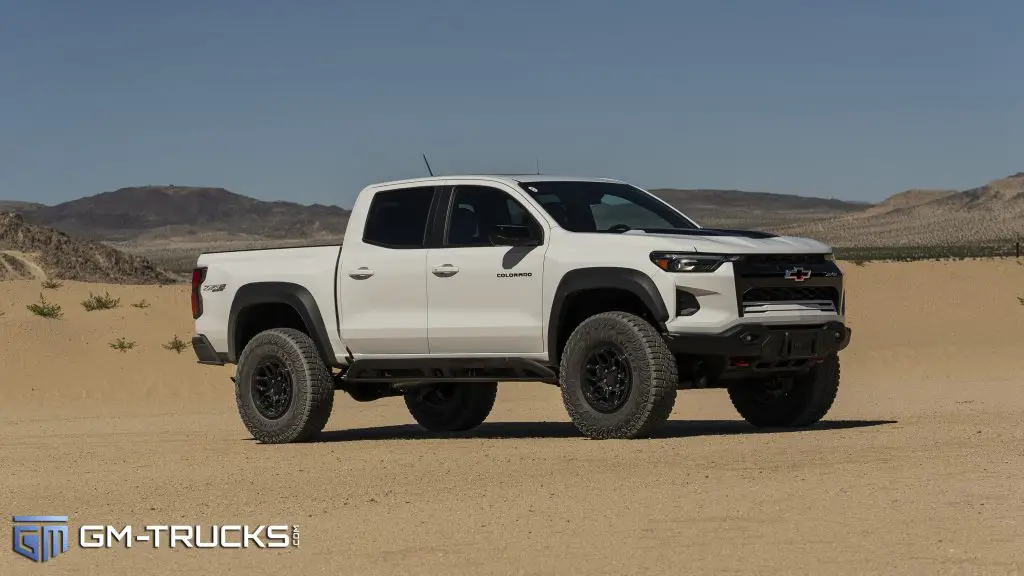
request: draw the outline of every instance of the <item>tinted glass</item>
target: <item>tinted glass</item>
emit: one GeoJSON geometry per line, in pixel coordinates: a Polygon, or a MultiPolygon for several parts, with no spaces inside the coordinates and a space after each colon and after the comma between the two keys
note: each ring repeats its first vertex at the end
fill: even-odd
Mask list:
{"type": "Polygon", "coordinates": [[[496,225],[535,225],[532,217],[522,205],[508,194],[498,189],[482,186],[459,186],[455,190],[445,244],[451,246],[490,246],[489,234],[496,225]]]}
{"type": "Polygon", "coordinates": [[[620,232],[632,229],[653,231],[660,229],[695,229],[694,224],[647,193],[626,184],[607,182],[564,181],[526,182],[519,185],[544,208],[561,227],[573,232],[620,232]]]}
{"type": "Polygon", "coordinates": [[[376,193],[369,208],[364,230],[363,241],[370,244],[393,248],[424,248],[430,207],[434,193],[433,187],[421,187],[380,192],[376,193]]]}

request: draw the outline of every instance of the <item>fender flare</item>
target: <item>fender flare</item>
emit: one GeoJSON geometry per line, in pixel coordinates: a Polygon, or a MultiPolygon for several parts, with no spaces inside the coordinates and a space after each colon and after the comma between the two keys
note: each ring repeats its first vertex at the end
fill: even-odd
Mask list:
{"type": "Polygon", "coordinates": [[[244,285],[238,289],[231,304],[228,329],[228,358],[231,363],[236,363],[241,352],[236,346],[236,336],[238,320],[242,312],[247,308],[258,305],[279,303],[288,305],[295,310],[306,327],[321,357],[328,367],[336,367],[338,363],[333,352],[327,330],[317,302],[308,289],[298,284],[285,282],[257,282],[244,285]]]}
{"type": "Polygon", "coordinates": [[[559,332],[565,319],[566,303],[572,295],[589,289],[613,288],[627,291],[638,297],[651,313],[659,329],[665,330],[664,324],[669,318],[669,312],[658,288],[648,275],[636,269],[620,267],[596,267],[571,270],[562,277],[556,289],[552,302],[547,333],[547,344],[549,361],[556,366],[560,359],[557,350],[559,332]]]}

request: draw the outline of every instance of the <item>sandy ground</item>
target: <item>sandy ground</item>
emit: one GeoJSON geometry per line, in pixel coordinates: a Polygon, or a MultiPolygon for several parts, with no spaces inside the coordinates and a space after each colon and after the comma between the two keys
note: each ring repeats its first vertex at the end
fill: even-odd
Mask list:
{"type": "MultiPolygon", "coordinates": [[[[24,307],[38,298],[38,282],[0,283],[0,495],[6,514],[67,514],[72,524],[298,524],[301,546],[285,550],[78,549],[38,566],[6,549],[0,554],[0,574],[446,574],[1019,574],[1024,566],[1024,313],[1024,266],[1008,261],[846,265],[854,342],[842,356],[844,378],[837,403],[825,422],[805,431],[758,433],[738,419],[722,391],[682,392],[662,438],[634,441],[590,441],[579,436],[569,424],[556,389],[540,384],[507,384],[499,388],[498,403],[488,422],[467,437],[433,438],[413,425],[399,398],[360,405],[340,395],[321,443],[265,447],[252,441],[235,413],[229,369],[198,366],[189,349],[180,355],[160,347],[176,334],[187,340],[192,324],[185,287],[107,287],[69,283],[46,296],[65,308],[62,320],[34,318],[24,307]],[[89,293],[107,289],[123,300],[118,310],[85,312],[78,303],[89,293]],[[123,354],[107,345],[119,337],[138,343],[123,354]],[[129,306],[142,298],[152,305],[143,309],[129,306]]],[[[9,518],[0,536],[10,543],[9,518]]]]}

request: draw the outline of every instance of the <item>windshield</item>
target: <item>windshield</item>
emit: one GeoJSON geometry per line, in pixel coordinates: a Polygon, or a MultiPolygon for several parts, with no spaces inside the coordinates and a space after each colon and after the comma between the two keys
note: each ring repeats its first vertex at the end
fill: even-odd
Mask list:
{"type": "Polygon", "coordinates": [[[631,230],[642,230],[646,231],[686,229],[691,230],[698,228],[695,224],[647,193],[627,184],[610,182],[563,181],[520,182],[520,187],[534,198],[562,228],[572,232],[608,232],[619,233],[631,230]]]}

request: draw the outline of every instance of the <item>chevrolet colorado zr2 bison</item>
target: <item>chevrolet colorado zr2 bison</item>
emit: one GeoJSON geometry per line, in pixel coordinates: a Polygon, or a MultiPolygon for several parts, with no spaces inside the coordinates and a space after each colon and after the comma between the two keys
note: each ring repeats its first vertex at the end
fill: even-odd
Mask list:
{"type": "Polygon", "coordinates": [[[374,184],[359,193],[341,245],[204,253],[198,259],[191,283],[194,352],[201,364],[236,364],[233,380],[239,415],[253,437],[264,444],[303,441],[318,435],[329,419],[336,389],[361,402],[402,395],[414,420],[430,431],[466,431],[484,422],[494,405],[498,382],[527,381],[558,385],[569,418],[583,435],[596,439],[649,437],[669,417],[679,389],[724,388],[741,417],[757,427],[803,427],[819,421],[832,406],[840,379],[838,352],[848,345],[843,277],[829,247],[813,240],[759,232],[704,228],[653,194],[628,183],[607,179],[488,175],[435,177],[374,184]]]}

